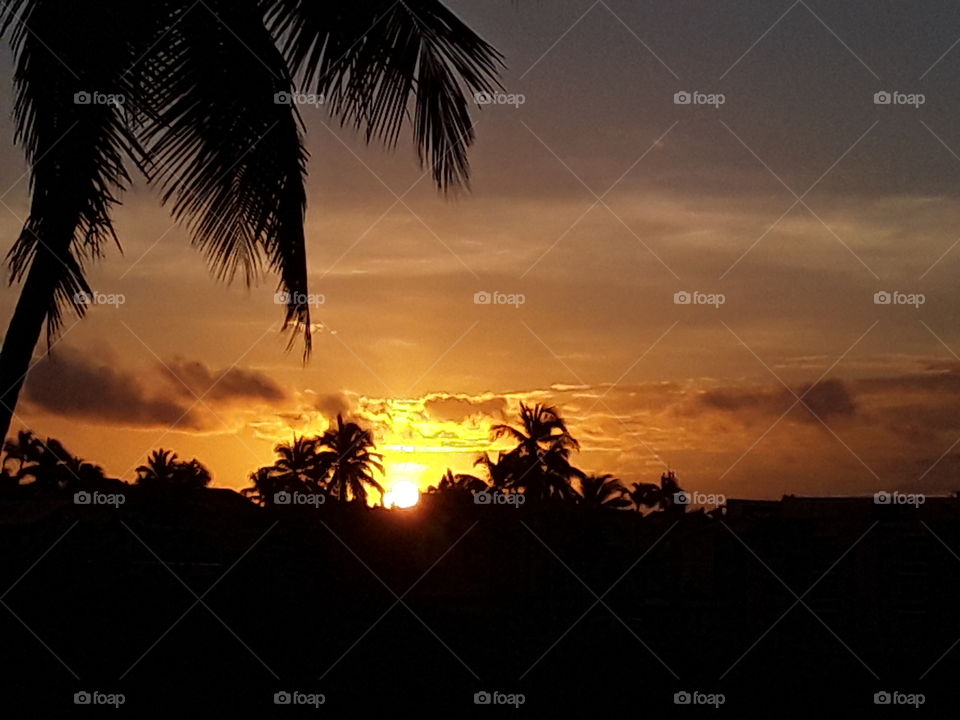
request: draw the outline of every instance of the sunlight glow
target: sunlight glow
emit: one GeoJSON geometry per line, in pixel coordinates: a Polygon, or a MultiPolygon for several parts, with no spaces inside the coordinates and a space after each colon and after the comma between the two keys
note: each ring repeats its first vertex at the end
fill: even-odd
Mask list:
{"type": "Polygon", "coordinates": [[[420,493],[417,484],[409,480],[400,480],[393,484],[392,488],[384,494],[384,504],[386,507],[407,508],[412,507],[418,503],[420,498],[420,493]]]}

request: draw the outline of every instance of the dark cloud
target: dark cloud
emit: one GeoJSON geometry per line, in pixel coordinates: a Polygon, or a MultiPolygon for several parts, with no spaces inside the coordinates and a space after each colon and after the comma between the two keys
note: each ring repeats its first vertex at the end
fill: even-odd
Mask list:
{"type": "Polygon", "coordinates": [[[151,395],[142,377],[124,370],[105,365],[72,349],[58,348],[56,352],[37,363],[30,372],[26,383],[25,400],[37,409],[99,422],[132,426],[170,426],[176,424],[180,428],[199,429],[201,423],[190,408],[191,404],[180,398],[160,398],[151,395]]]}
{"type": "Polygon", "coordinates": [[[227,402],[245,400],[261,400],[267,402],[277,402],[286,398],[287,394],[275,381],[262,372],[232,367],[222,371],[212,371],[199,361],[189,361],[176,357],[172,362],[165,364],[161,369],[187,397],[203,397],[205,402],[212,401],[227,402]]]}
{"type": "Polygon", "coordinates": [[[439,395],[430,397],[425,404],[425,409],[433,419],[441,421],[461,422],[472,416],[484,415],[496,418],[502,417],[507,405],[505,397],[479,398],[463,396],[439,395]]]}
{"type": "Polygon", "coordinates": [[[854,399],[845,383],[839,380],[825,380],[812,386],[808,385],[800,388],[797,394],[801,398],[808,409],[822,420],[834,417],[849,417],[855,414],[857,407],[854,399]]]}
{"type": "Polygon", "coordinates": [[[101,423],[134,427],[175,426],[179,429],[202,431],[224,427],[224,421],[212,415],[206,406],[235,404],[240,401],[280,402],[287,397],[283,389],[262,372],[233,368],[223,371],[212,371],[199,362],[177,359],[148,373],[135,373],[87,356],[72,348],[58,348],[56,352],[40,361],[31,371],[26,384],[25,399],[34,409],[101,423]]]}

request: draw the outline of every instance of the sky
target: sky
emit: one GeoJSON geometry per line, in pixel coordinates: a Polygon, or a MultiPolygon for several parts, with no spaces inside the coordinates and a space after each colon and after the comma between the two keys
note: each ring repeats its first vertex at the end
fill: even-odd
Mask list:
{"type": "MultiPolygon", "coordinates": [[[[270,462],[274,445],[299,433],[320,433],[339,412],[372,428],[387,464],[386,487],[400,479],[433,484],[446,467],[468,473],[478,453],[503,447],[489,440],[490,425],[511,419],[520,402],[556,404],[583,446],[575,464],[631,482],[652,482],[669,467],[688,489],[734,497],[859,494],[885,489],[942,494],[960,489],[960,289],[960,125],[955,121],[960,100],[960,10],[953,2],[695,2],[452,0],[447,4],[505,55],[504,89],[524,102],[478,106],[471,191],[444,198],[419,168],[410,141],[390,153],[337,126],[322,107],[303,107],[310,154],[307,229],[311,289],[318,297],[313,358],[304,366],[298,349],[287,351],[271,276],[249,289],[217,282],[151,188],[135,184],[114,216],[124,253],[112,248],[88,275],[96,292],[124,296],[122,306],[95,306],[79,324],[69,317],[54,348],[40,347],[13,427],[30,427],[128,480],[152,448],[165,447],[208,464],[218,486],[241,488],[251,470],[270,462]],[[514,304],[477,304],[476,293],[497,293],[514,304]],[[675,102],[684,91],[714,105],[675,102]],[[894,102],[878,105],[875,93],[890,93],[894,102]]],[[[27,212],[29,176],[10,121],[11,61],[5,53],[0,67],[0,197],[0,245],[9,249],[27,212]]],[[[0,317],[9,319],[18,287],[0,289],[0,317]]]]}

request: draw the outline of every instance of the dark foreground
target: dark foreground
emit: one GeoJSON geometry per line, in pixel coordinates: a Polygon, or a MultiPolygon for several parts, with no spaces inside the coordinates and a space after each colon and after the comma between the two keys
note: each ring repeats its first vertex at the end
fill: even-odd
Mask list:
{"type": "Polygon", "coordinates": [[[423,717],[602,717],[626,711],[638,717],[952,716],[959,703],[960,621],[960,508],[954,500],[929,501],[918,509],[874,505],[870,500],[792,501],[772,505],[732,504],[727,516],[641,517],[629,512],[491,507],[429,497],[414,511],[392,512],[337,508],[261,510],[228,491],[200,491],[179,497],[147,496],[133,489],[122,508],[75,506],[69,497],[0,502],[0,658],[3,717],[302,717],[367,717],[407,710],[423,717]]]}

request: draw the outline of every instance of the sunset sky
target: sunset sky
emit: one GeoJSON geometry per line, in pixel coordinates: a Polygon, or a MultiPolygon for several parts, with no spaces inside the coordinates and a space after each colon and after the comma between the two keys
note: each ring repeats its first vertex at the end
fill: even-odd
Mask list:
{"type": "MultiPolygon", "coordinates": [[[[287,353],[271,276],[252,289],[217,282],[153,191],[141,183],[126,195],[116,219],[124,254],[112,247],[89,274],[95,291],[125,296],[122,307],[93,307],[82,322],[68,317],[62,338],[32,370],[13,429],[27,426],[128,480],[151,449],[165,447],[208,464],[218,486],[242,488],[250,471],[271,461],[273,445],[298,433],[319,433],[340,412],[373,428],[387,464],[387,487],[400,478],[433,484],[446,467],[469,472],[478,452],[491,449],[489,426],[510,418],[521,401],[557,404],[582,446],[578,467],[651,483],[669,466],[687,488],[739,497],[864,493],[886,488],[934,493],[960,490],[960,121],[960,9],[955,2],[872,3],[870,13],[821,1],[743,2],[592,0],[451,0],[448,4],[506,56],[505,91],[524,96],[525,104],[477,107],[472,190],[444,200],[419,168],[406,135],[392,153],[336,126],[322,107],[301,106],[311,152],[307,230],[312,292],[320,295],[312,360],[304,367],[298,347],[287,353]],[[679,91],[724,94],[721,107],[674,104],[679,91]],[[723,293],[723,306],[674,304],[677,292],[723,293]],[[877,291],[923,294],[921,306],[874,304],[877,291]],[[523,295],[520,307],[474,304],[478,291],[523,295]],[[879,91],[924,95],[922,106],[874,104],[879,91]]],[[[29,189],[23,153],[13,145],[10,56],[4,49],[0,95],[0,244],[9,249],[26,216],[29,189]]],[[[17,287],[0,290],[0,312],[6,324],[18,293],[17,287]]]]}

